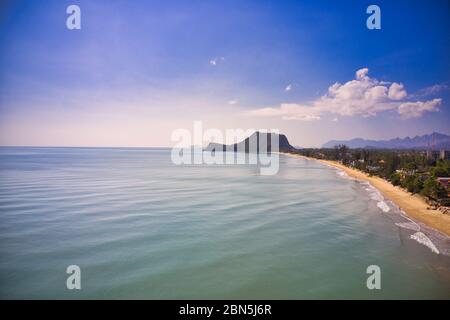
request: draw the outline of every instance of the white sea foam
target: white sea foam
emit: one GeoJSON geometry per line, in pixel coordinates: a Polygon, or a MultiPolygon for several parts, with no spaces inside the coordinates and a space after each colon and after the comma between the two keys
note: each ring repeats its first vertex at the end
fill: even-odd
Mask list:
{"type": "Polygon", "coordinates": [[[349,178],[348,174],[344,171],[340,170],[338,170],[336,171],[339,176],[345,178],[349,178]]]}
{"type": "Polygon", "coordinates": [[[403,228],[415,231],[419,231],[420,229],[420,228],[416,223],[412,222],[405,222],[401,223],[395,223],[397,226],[403,228]]]}
{"type": "MultiPolygon", "coordinates": [[[[406,213],[399,207],[390,201],[385,199],[382,193],[370,183],[371,182],[352,178],[344,171],[335,168],[337,176],[347,179],[351,179],[359,182],[360,184],[368,194],[371,200],[375,201],[379,209],[384,213],[391,212],[389,216],[398,227],[410,230],[414,232],[410,237],[410,238],[427,247],[434,253],[439,254],[449,255],[449,251],[445,247],[439,249],[433,242],[434,240],[434,234],[427,236],[429,230],[426,230],[426,234],[420,230],[422,230],[420,225],[408,217],[406,213]],[[432,237],[433,241],[428,237],[432,237]],[[404,220],[408,220],[408,223],[404,220]]],[[[438,236],[438,247],[442,244],[438,236]]],[[[444,237],[444,241],[449,238],[444,237]]]]}
{"type": "Polygon", "coordinates": [[[377,207],[381,209],[384,212],[389,212],[390,210],[390,208],[387,203],[383,201],[379,201],[377,204],[377,207]]]}
{"type": "Polygon", "coordinates": [[[419,243],[424,245],[431,249],[431,251],[437,254],[439,254],[439,251],[433,243],[424,233],[420,232],[417,232],[410,236],[411,239],[415,240],[419,243]]]}
{"type": "Polygon", "coordinates": [[[380,202],[384,200],[384,197],[377,191],[373,191],[370,193],[370,197],[372,200],[380,202]]]}
{"type": "Polygon", "coordinates": [[[368,187],[364,189],[369,192],[369,196],[372,200],[377,201],[377,207],[384,212],[389,212],[391,209],[387,202],[385,202],[385,200],[383,196],[379,190],[374,187],[369,183],[367,183],[368,187]]]}

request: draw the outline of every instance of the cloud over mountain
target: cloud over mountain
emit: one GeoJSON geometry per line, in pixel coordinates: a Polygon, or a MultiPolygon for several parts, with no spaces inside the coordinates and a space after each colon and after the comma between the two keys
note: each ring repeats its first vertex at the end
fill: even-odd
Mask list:
{"type": "Polygon", "coordinates": [[[277,107],[271,107],[252,110],[246,113],[252,116],[278,116],[285,120],[297,120],[308,121],[320,119],[322,115],[329,114],[344,116],[353,116],[358,115],[366,117],[370,116],[374,116],[383,111],[392,111],[397,112],[402,119],[412,118],[421,116],[427,112],[436,112],[443,99],[435,99],[427,101],[412,101],[408,100],[408,94],[403,83],[379,81],[368,76],[369,68],[363,68],[356,71],[354,79],[342,84],[337,82],[330,86],[326,94],[311,102],[303,104],[291,103],[288,104],[284,103],[277,107]]]}

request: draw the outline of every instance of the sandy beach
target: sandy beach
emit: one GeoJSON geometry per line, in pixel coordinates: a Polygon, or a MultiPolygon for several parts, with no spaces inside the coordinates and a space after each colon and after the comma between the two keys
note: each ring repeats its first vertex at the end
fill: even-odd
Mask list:
{"type": "Polygon", "coordinates": [[[311,160],[315,160],[340,169],[347,173],[351,177],[361,180],[367,181],[381,192],[383,196],[395,203],[399,207],[409,216],[445,234],[450,237],[450,215],[447,215],[437,210],[427,209],[429,206],[421,196],[417,195],[413,195],[399,187],[393,185],[387,181],[381,178],[373,176],[371,177],[365,173],[355,169],[350,168],[334,161],[311,158],[299,155],[293,155],[311,160]]]}

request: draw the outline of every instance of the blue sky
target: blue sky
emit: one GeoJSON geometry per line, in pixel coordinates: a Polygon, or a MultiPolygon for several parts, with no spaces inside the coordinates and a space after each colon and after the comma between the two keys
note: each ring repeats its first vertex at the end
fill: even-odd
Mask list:
{"type": "Polygon", "coordinates": [[[449,134],[450,36],[450,5],[448,1],[151,1],[74,1],[28,1],[10,1],[0,8],[0,145],[102,146],[171,146],[171,133],[178,128],[191,129],[193,121],[202,119],[204,128],[278,129],[287,134],[293,144],[300,146],[319,146],[328,140],[360,137],[377,139],[410,136],[436,131],[449,134]],[[66,9],[71,3],[81,7],[81,30],[68,30],[66,9]],[[366,9],[372,3],[381,7],[381,30],[368,30],[366,9]]]}

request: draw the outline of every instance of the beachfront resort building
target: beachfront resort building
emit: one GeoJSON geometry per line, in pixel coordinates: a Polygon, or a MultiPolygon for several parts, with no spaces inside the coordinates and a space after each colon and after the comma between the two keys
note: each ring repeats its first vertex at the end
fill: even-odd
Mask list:
{"type": "Polygon", "coordinates": [[[440,185],[446,190],[447,194],[447,198],[450,198],[450,177],[438,177],[437,180],[440,185]]]}

